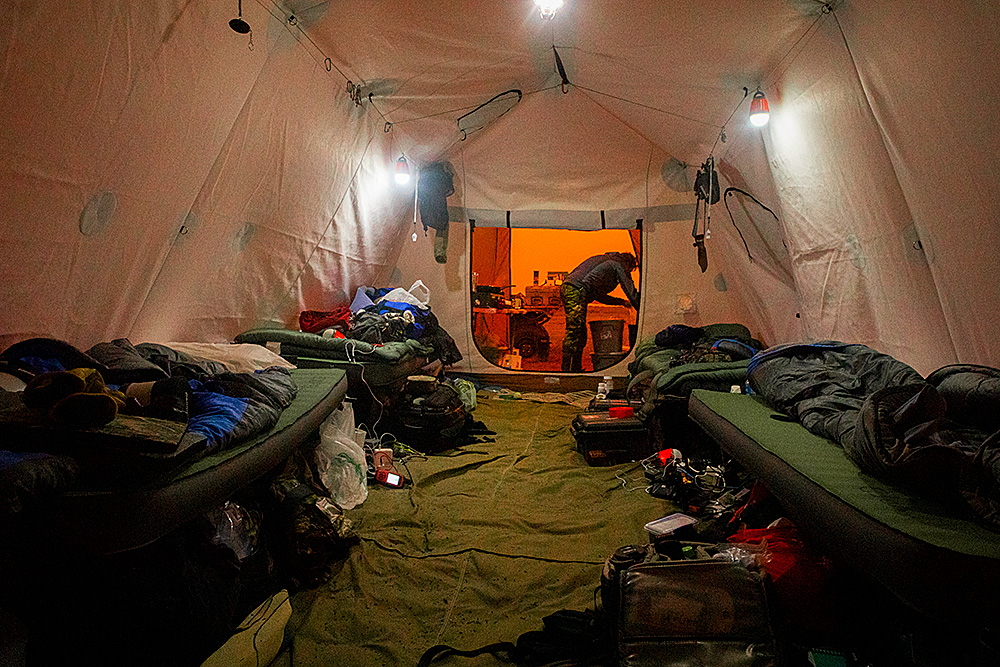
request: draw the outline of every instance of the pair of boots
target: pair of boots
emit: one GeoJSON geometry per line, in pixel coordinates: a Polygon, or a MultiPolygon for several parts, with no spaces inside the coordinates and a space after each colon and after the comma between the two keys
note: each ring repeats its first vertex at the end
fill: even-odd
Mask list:
{"type": "Polygon", "coordinates": [[[110,390],[98,370],[90,368],[78,368],[74,370],[45,373],[32,378],[25,387],[23,397],[25,405],[33,410],[44,411],[54,420],[75,426],[90,427],[102,426],[114,420],[119,410],[125,406],[125,396],[120,391],[110,390]]]}

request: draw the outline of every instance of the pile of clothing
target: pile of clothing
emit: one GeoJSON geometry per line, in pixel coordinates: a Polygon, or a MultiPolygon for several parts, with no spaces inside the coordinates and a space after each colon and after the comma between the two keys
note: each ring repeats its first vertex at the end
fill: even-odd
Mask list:
{"type": "Polygon", "coordinates": [[[642,340],[635,348],[635,358],[628,366],[631,375],[628,392],[630,396],[641,394],[644,402],[643,414],[649,413],[665,399],[674,401],[682,416],[686,413],[686,398],[694,388],[728,392],[732,386],[744,384],[747,362],[764,345],[753,337],[744,325],[736,323],[717,323],[699,327],[693,327],[681,324],[670,325],[652,337],[642,340]],[[677,403],[676,398],[685,399],[677,403]]]}
{"type": "Polygon", "coordinates": [[[422,282],[418,280],[408,289],[359,287],[351,305],[330,311],[303,311],[298,318],[301,331],[331,337],[351,338],[376,345],[407,340],[417,340],[433,349],[432,358],[440,359],[444,365],[450,365],[462,360],[462,355],[453,339],[439,324],[428,303],[429,295],[422,282]]]}
{"type": "MultiPolygon", "coordinates": [[[[118,460],[145,456],[151,466],[161,468],[180,458],[189,461],[241,442],[270,429],[297,394],[297,388],[288,370],[276,366],[252,373],[232,373],[225,365],[155,344],[132,345],[126,338],[98,344],[84,352],[61,340],[37,338],[16,343],[0,353],[0,369],[26,383],[23,391],[0,393],[0,429],[9,448],[21,452],[44,452],[50,454],[67,454],[80,462],[97,458],[100,450],[119,451],[118,460]]],[[[102,471],[87,471],[98,477],[102,471]]]]}

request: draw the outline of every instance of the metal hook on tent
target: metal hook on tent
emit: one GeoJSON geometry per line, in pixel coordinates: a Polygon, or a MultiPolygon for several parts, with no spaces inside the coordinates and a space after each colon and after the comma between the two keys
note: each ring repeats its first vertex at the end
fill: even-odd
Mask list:
{"type": "Polygon", "coordinates": [[[465,141],[467,137],[467,131],[464,129],[460,129],[461,135],[462,135],[460,141],[465,141]]]}
{"type": "Polygon", "coordinates": [[[327,57],[326,56],[324,63],[324,64],[326,71],[330,72],[332,69],[332,62],[331,58],[327,57]]]}
{"type": "Polygon", "coordinates": [[[384,131],[385,133],[389,133],[392,129],[392,123],[388,121],[385,122],[384,131]]]}

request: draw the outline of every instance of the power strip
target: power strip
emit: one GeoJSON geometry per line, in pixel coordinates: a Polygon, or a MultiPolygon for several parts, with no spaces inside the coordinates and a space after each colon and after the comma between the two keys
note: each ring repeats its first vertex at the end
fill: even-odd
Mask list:
{"type": "Polygon", "coordinates": [[[373,465],[376,470],[393,467],[393,450],[390,448],[379,448],[373,450],[373,465]]]}

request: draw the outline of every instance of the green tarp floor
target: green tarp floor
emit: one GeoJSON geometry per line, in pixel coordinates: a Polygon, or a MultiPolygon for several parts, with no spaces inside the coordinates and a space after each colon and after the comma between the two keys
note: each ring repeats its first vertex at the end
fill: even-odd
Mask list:
{"type": "MultiPolygon", "coordinates": [[[[440,643],[467,650],[499,641],[514,641],[522,632],[541,629],[543,617],[557,610],[592,608],[604,560],[620,546],[649,541],[642,525],[677,509],[672,504],[647,495],[642,468],[634,463],[602,468],[586,466],[568,427],[580,409],[564,405],[494,400],[480,403],[473,416],[498,433],[494,442],[475,444],[407,463],[416,484],[404,489],[371,488],[366,502],[347,513],[361,539],[346,560],[336,563],[330,582],[292,597],[294,644],[275,663],[300,667],[326,665],[337,667],[415,665],[425,650],[440,643]]],[[[505,664],[489,655],[475,658],[449,657],[433,664],[477,667],[505,664]]]]}

